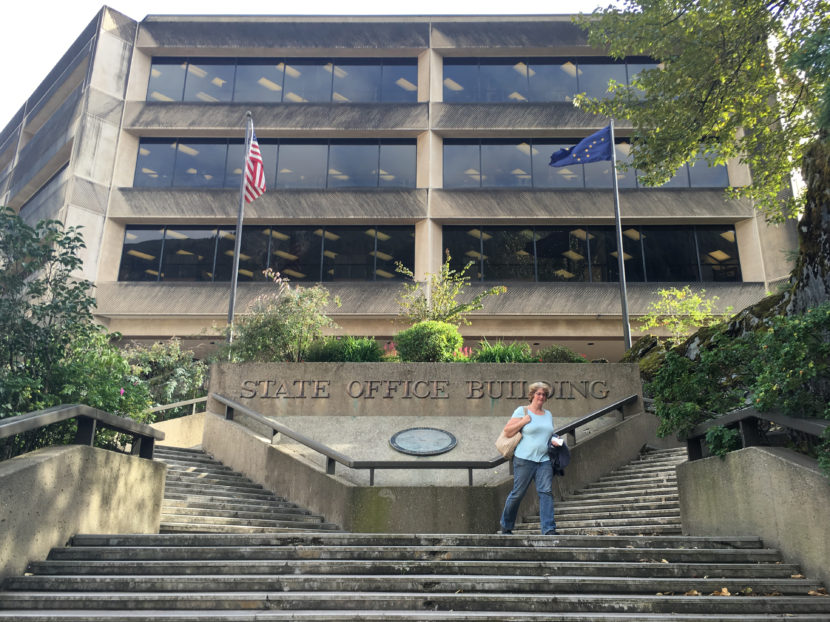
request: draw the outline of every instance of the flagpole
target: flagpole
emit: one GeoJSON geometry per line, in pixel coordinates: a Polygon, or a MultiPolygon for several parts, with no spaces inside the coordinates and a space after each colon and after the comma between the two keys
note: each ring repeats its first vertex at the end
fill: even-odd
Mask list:
{"type": "Polygon", "coordinates": [[[231,281],[232,284],[228,312],[228,323],[229,327],[228,338],[229,345],[233,342],[233,326],[238,276],[239,263],[241,248],[242,229],[244,216],[246,175],[245,170],[247,164],[248,152],[250,148],[251,138],[253,134],[253,123],[251,111],[246,111],[246,122],[245,141],[243,153],[243,161],[240,185],[238,213],[235,235],[235,240],[231,281]]]}
{"type": "Polygon", "coordinates": [[[614,209],[616,230],[618,263],[619,280],[622,314],[623,331],[625,347],[626,351],[630,350],[632,344],[630,330],[625,270],[623,247],[623,242],[619,201],[619,194],[618,181],[616,171],[616,158],[614,126],[614,119],[610,120],[610,129],[612,164],[612,173],[614,193],[614,209]]]}

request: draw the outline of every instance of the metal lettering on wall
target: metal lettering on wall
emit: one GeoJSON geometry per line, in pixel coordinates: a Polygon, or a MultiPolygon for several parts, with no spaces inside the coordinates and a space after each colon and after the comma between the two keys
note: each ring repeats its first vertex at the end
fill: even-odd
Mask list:
{"type": "MultiPolygon", "coordinates": [[[[355,400],[386,399],[443,400],[460,393],[466,400],[479,400],[485,398],[496,400],[527,400],[527,380],[469,380],[454,383],[445,379],[366,379],[346,381],[335,385],[330,379],[249,379],[242,382],[239,397],[246,399],[258,398],[265,399],[328,399],[338,391],[355,400]]],[[[605,380],[549,380],[553,390],[550,400],[606,399],[610,392],[605,380]]]]}

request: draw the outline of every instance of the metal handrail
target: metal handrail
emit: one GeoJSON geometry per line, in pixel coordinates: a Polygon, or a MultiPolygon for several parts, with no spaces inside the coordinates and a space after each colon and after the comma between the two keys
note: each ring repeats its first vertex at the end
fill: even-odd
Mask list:
{"type": "Polygon", "coordinates": [[[691,461],[703,458],[703,449],[702,444],[709,429],[716,426],[737,427],[740,433],[743,447],[762,445],[762,439],[754,425],[757,420],[769,421],[776,424],[817,437],[821,436],[830,425],[830,421],[812,418],[795,418],[776,411],[760,412],[751,406],[718,417],[700,424],[691,430],[686,437],[688,460],[691,461]]]}
{"type": "MultiPolygon", "coordinates": [[[[468,469],[468,485],[473,486],[473,469],[491,469],[508,461],[501,455],[488,460],[432,460],[428,461],[418,460],[356,460],[340,452],[301,433],[295,431],[259,413],[232,399],[217,393],[210,393],[210,397],[225,406],[225,420],[233,420],[236,411],[273,430],[272,439],[277,433],[282,434],[323,455],[326,459],[326,474],[335,475],[335,463],[354,469],[368,469],[370,474],[370,486],[374,485],[374,469],[468,469]]],[[[558,432],[561,435],[574,433],[576,429],[614,410],[619,410],[625,405],[635,402],[639,397],[634,394],[606,406],[562,427],[558,432]]],[[[510,466],[512,471],[512,460],[510,466]]]]}
{"type": "Polygon", "coordinates": [[[164,405],[160,405],[152,408],[148,411],[151,413],[159,412],[193,404],[192,414],[195,414],[196,404],[207,402],[208,398],[206,395],[202,397],[186,400],[164,405]]]}
{"type": "Polygon", "coordinates": [[[96,429],[100,427],[132,435],[132,454],[152,460],[155,440],[163,440],[165,436],[164,432],[127,418],[118,416],[83,404],[73,404],[71,405],[59,405],[46,409],[6,418],[0,420],[0,439],[9,437],[75,418],[79,424],[73,444],[93,446],[96,429]]]}

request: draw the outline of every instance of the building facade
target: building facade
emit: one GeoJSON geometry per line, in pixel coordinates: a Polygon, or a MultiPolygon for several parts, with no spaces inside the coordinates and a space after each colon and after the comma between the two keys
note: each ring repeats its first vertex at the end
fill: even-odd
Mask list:
{"type": "MultiPolygon", "coordinates": [[[[216,340],[227,319],[246,113],[251,111],[266,170],[267,193],[246,207],[241,245],[237,310],[273,287],[262,272],[269,267],[299,285],[321,282],[342,301],[331,313],[341,333],[389,339],[402,327],[396,297],[404,280],[398,262],[422,279],[438,271],[447,254],[458,271],[470,262],[471,291],[504,283],[508,293],[488,300],[461,331],[469,341],[524,340],[538,347],[558,342],[592,358],[618,359],[624,352],[610,162],[551,169],[548,157],[608,123],[572,106],[576,93],[602,96],[612,79],[623,83],[656,65],[648,58],[611,59],[591,47],[569,16],[403,17],[149,16],[139,22],[104,6],[0,135],[0,200],[31,222],[47,217],[82,226],[87,246],[83,276],[95,283],[98,320],[127,338],[143,340],[179,336],[195,347],[216,340]]],[[[644,315],[658,288],[685,283],[719,297],[718,306],[738,309],[758,300],[791,270],[785,254],[797,246],[794,225],[768,226],[748,201],[726,199],[725,188],[749,183],[751,173],[738,162],[713,168],[701,161],[685,167],[663,188],[641,188],[635,171],[618,172],[630,316],[644,315]]],[[[630,127],[618,119],[616,149],[619,160],[627,158],[630,127]]]]}

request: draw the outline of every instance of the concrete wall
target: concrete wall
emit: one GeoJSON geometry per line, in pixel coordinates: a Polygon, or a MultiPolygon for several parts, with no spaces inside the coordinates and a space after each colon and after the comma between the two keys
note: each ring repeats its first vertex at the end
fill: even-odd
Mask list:
{"type": "Polygon", "coordinates": [[[241,364],[219,363],[211,367],[210,391],[227,396],[266,416],[365,416],[382,417],[397,415],[432,419],[449,416],[473,417],[496,416],[507,418],[517,406],[527,405],[527,385],[541,379],[551,384],[554,391],[546,405],[560,424],[591,412],[632,394],[642,395],[641,383],[637,364],[486,364],[428,363],[247,363],[241,364]]]}
{"type": "MultiPolygon", "coordinates": [[[[213,456],[267,488],[326,517],[346,530],[359,532],[486,533],[496,531],[504,500],[513,484],[503,465],[499,480],[480,485],[360,485],[341,475],[327,475],[322,467],[291,445],[272,446],[270,436],[262,436],[239,424],[209,412],[205,417],[204,449],[213,456]]],[[[654,434],[656,422],[652,415],[640,413],[584,439],[573,447],[571,464],[564,478],[556,478],[554,495],[558,499],[632,459],[644,444],[661,444],[654,434]]],[[[535,491],[529,491],[522,504],[520,515],[534,514],[539,506],[535,491]]],[[[476,425],[476,419],[469,419],[469,425],[476,425]]],[[[474,475],[474,481],[479,481],[481,475],[474,475]]]]}
{"type": "Polygon", "coordinates": [[[158,445],[189,448],[200,446],[202,442],[205,412],[194,414],[152,424],[153,428],[164,432],[165,436],[164,440],[155,442],[158,445]]]}
{"type": "Polygon", "coordinates": [[[767,546],[780,549],[786,561],[799,564],[805,574],[830,586],[830,481],[819,471],[816,461],[784,448],[750,447],[729,454],[723,458],[712,457],[679,465],[677,469],[683,529],[687,535],[721,536],[743,534],[758,534],[767,546]]]}
{"type": "Polygon", "coordinates": [[[499,489],[481,486],[467,487],[421,486],[417,487],[387,486],[368,487],[356,485],[337,475],[331,476],[293,452],[272,446],[268,438],[257,435],[237,423],[227,421],[216,415],[208,413],[205,422],[204,448],[213,456],[278,494],[310,509],[346,530],[358,532],[429,533],[485,533],[498,528],[492,517],[498,515],[506,492],[499,498],[499,489]]]}
{"type": "Polygon", "coordinates": [[[47,447],[0,464],[0,576],[21,575],[29,561],[44,559],[52,547],[64,545],[70,537],[78,533],[158,533],[166,466],[157,462],[86,446],[47,447]]]}

